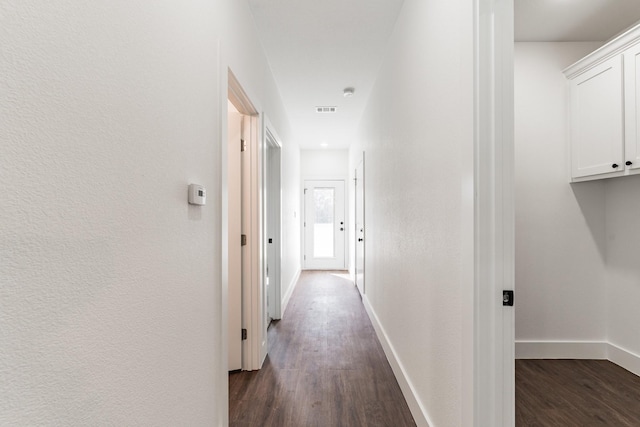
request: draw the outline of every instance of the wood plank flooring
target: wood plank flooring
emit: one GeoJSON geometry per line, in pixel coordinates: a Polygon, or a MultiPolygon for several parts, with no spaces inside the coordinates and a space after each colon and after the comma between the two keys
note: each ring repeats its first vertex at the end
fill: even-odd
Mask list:
{"type": "Polygon", "coordinates": [[[258,371],[235,373],[229,376],[230,426],[276,426],[280,427],[319,426],[325,427],[340,426],[394,427],[415,426],[415,423],[362,304],[358,291],[342,272],[326,272],[304,271],[282,320],[273,323],[269,329],[269,354],[262,369],[258,371]]]}
{"type": "Polygon", "coordinates": [[[516,426],[559,426],[566,427],[607,426],[640,426],[640,378],[611,362],[604,360],[516,360],[516,426]]]}

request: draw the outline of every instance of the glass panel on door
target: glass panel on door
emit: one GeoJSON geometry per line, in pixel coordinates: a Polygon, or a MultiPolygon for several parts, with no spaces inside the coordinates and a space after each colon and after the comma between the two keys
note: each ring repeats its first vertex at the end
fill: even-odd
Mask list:
{"type": "Polygon", "coordinates": [[[314,219],[313,240],[314,245],[313,250],[313,254],[314,258],[323,258],[334,257],[334,232],[335,210],[334,204],[335,196],[335,188],[313,188],[314,209],[315,215],[314,219]]]}

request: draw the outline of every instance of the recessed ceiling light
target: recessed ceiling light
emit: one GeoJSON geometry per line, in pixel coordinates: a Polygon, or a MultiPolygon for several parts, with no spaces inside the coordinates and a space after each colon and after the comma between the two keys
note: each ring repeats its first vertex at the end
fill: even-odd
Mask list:
{"type": "Polygon", "coordinates": [[[343,96],[346,98],[351,97],[354,95],[355,89],[352,87],[348,87],[343,90],[343,96]]]}
{"type": "Polygon", "coordinates": [[[326,148],[328,145],[328,143],[324,142],[323,141],[320,145],[322,146],[320,147],[326,148]]]}

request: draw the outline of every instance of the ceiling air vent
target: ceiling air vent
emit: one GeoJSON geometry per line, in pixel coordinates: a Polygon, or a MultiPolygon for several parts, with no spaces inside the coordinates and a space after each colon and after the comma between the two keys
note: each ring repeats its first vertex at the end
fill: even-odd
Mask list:
{"type": "Polygon", "coordinates": [[[337,109],[337,107],[335,106],[317,106],[316,108],[316,112],[319,113],[335,113],[337,109]]]}

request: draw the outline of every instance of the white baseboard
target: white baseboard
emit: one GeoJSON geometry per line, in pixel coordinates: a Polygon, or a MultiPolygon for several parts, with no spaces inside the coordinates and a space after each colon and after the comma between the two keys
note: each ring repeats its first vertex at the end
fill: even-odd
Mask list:
{"type": "Polygon", "coordinates": [[[394,348],[388,338],[384,329],[380,323],[378,318],[375,312],[371,306],[366,295],[363,295],[363,303],[385,353],[408,405],[417,426],[429,427],[434,425],[431,421],[426,410],[421,403],[409,378],[408,377],[402,364],[398,358],[394,348]]]}
{"type": "Polygon", "coordinates": [[[607,359],[607,343],[598,341],[515,341],[515,359],[597,359],[599,360],[607,359]]]}
{"type": "Polygon", "coordinates": [[[612,362],[633,373],[636,375],[640,376],[640,355],[635,354],[627,350],[610,343],[608,345],[608,359],[612,362]]]}
{"type": "Polygon", "coordinates": [[[294,290],[298,282],[301,273],[301,269],[298,269],[291,282],[290,282],[286,292],[282,299],[281,304],[281,311],[280,316],[283,317],[294,290]]]}
{"type": "Polygon", "coordinates": [[[637,375],[640,376],[640,356],[618,346],[604,341],[516,341],[515,346],[515,355],[516,359],[585,359],[608,360],[637,375]]]}

